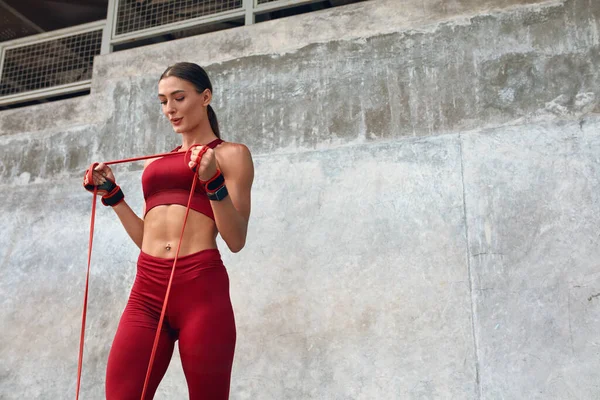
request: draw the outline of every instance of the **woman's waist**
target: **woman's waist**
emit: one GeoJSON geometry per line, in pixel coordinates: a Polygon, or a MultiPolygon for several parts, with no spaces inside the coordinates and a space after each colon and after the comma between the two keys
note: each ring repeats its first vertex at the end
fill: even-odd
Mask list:
{"type": "MultiPolygon", "coordinates": [[[[181,255],[177,258],[175,266],[175,279],[174,283],[196,277],[200,271],[211,268],[224,268],[219,250],[215,248],[211,248],[185,255],[181,255]]],[[[141,279],[142,282],[166,283],[168,280],[175,262],[174,256],[170,258],[158,257],[147,253],[142,250],[138,256],[136,281],[141,279]]]]}
{"type": "Polygon", "coordinates": [[[206,250],[217,250],[216,235],[211,233],[204,233],[188,234],[186,231],[180,245],[180,235],[169,235],[162,233],[156,235],[152,234],[144,234],[141,248],[142,252],[151,256],[163,259],[173,259],[178,251],[178,258],[192,255],[206,250]]]}
{"type": "MultiPolygon", "coordinates": [[[[211,263],[215,262],[222,263],[220,252],[215,246],[214,248],[207,248],[187,254],[179,254],[177,258],[177,266],[191,265],[195,265],[199,263],[211,263]]],[[[139,254],[138,261],[155,264],[157,266],[163,266],[172,267],[173,263],[175,260],[175,252],[172,252],[171,257],[160,257],[147,253],[142,249],[139,254]]]]}

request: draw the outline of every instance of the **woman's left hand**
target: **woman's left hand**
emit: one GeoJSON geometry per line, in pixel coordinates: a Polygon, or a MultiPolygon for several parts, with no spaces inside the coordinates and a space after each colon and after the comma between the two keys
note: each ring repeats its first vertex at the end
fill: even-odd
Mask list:
{"type": "Polygon", "coordinates": [[[190,162],[188,164],[193,171],[197,165],[198,166],[196,170],[198,176],[200,180],[205,181],[209,180],[216,174],[217,166],[215,151],[207,146],[195,146],[191,152],[190,162]]]}

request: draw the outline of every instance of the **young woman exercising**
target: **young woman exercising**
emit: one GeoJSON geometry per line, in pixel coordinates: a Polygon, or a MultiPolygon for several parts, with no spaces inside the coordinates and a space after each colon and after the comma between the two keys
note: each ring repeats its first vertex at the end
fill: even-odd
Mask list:
{"type": "Polygon", "coordinates": [[[163,112],[182,139],[182,144],[172,151],[178,155],[147,160],[142,175],[142,184],[145,201],[144,218],[139,218],[127,204],[110,168],[101,162],[92,170],[93,182],[86,176],[84,183],[88,188],[96,186],[104,204],[113,208],[131,239],[140,249],[135,280],[109,355],[106,379],[106,400],[139,400],[146,385],[144,399],[152,399],[171,359],[175,341],[179,339],[179,350],[191,400],[219,400],[228,398],[236,335],[234,317],[229,294],[229,280],[215,241],[219,233],[231,251],[239,252],[245,244],[251,205],[251,189],[254,173],[252,158],[247,146],[221,140],[216,116],[210,104],[212,97],[212,85],[205,71],[194,63],[178,63],[168,68],[161,76],[158,85],[158,95],[163,112]],[[183,234],[167,306],[150,375],[146,381],[146,375],[177,246],[181,235],[194,175],[198,178],[183,234]]]}

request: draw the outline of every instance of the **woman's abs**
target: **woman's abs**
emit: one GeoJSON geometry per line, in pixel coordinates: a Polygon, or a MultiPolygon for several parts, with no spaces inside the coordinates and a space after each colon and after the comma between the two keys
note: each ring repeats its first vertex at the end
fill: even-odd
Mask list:
{"type": "MultiPolygon", "coordinates": [[[[176,253],[180,238],[186,211],[186,208],[180,205],[163,205],[152,208],[146,215],[144,221],[144,229],[142,247],[142,251],[155,257],[166,258],[174,258],[176,253]]],[[[195,253],[202,250],[216,248],[216,239],[217,231],[215,223],[212,219],[191,209],[190,209],[186,224],[179,256],[183,256],[195,253]]]]}

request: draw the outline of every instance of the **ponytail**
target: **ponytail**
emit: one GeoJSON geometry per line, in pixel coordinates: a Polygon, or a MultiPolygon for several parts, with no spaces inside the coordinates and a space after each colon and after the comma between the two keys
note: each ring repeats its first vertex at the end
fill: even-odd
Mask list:
{"type": "Polygon", "coordinates": [[[207,110],[208,117],[210,124],[211,127],[217,138],[221,139],[220,132],[217,117],[211,105],[209,103],[207,110]]]}

